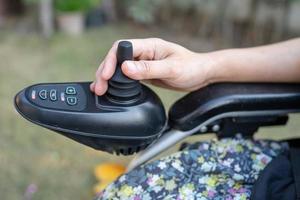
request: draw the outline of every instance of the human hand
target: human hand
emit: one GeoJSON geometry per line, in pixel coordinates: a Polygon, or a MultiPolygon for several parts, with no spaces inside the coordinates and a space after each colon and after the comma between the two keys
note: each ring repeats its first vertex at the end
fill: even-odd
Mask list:
{"type": "MultiPolygon", "coordinates": [[[[132,42],[133,48],[133,53],[134,61],[124,61],[121,67],[124,74],[129,77],[136,80],[141,80],[152,84],[158,86],[175,90],[186,91],[191,91],[196,90],[210,83],[213,79],[214,74],[213,69],[216,61],[213,59],[211,54],[207,53],[199,54],[191,51],[179,45],[156,38],[150,38],[148,39],[133,39],[128,41],[132,42]]],[[[98,95],[102,95],[106,92],[108,85],[108,80],[113,76],[117,62],[116,53],[119,41],[116,41],[103,61],[100,65],[96,73],[96,80],[90,85],[90,89],[98,95]]]]}

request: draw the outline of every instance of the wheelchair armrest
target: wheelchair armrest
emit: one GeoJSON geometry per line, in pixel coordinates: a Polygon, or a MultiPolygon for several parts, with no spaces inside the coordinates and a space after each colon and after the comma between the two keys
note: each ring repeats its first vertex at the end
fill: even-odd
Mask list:
{"type": "MultiPolygon", "coordinates": [[[[188,94],[176,102],[171,108],[169,112],[169,129],[155,142],[145,150],[141,152],[134,158],[128,167],[128,171],[148,161],[160,153],[184,139],[194,134],[212,132],[217,133],[217,137],[230,137],[237,133],[241,133],[244,137],[248,137],[252,136],[260,126],[266,126],[281,125],[286,123],[288,118],[288,113],[296,112],[300,112],[300,84],[286,84],[264,83],[220,83],[211,85],[194,92],[188,94]]],[[[300,145],[300,140],[294,140],[289,143],[293,146],[300,145]]]]}
{"type": "MultiPolygon", "coordinates": [[[[243,116],[253,121],[251,117],[255,117],[254,122],[256,123],[263,122],[268,125],[284,124],[288,118],[284,119],[288,113],[295,112],[300,112],[300,84],[264,83],[220,83],[211,85],[194,92],[188,94],[176,102],[171,108],[169,112],[169,123],[171,127],[183,131],[188,131],[193,129],[210,119],[214,118],[227,118],[233,116],[243,116]],[[256,117],[260,115],[260,119],[256,117]]],[[[202,132],[206,132],[204,129],[202,132]]]]}

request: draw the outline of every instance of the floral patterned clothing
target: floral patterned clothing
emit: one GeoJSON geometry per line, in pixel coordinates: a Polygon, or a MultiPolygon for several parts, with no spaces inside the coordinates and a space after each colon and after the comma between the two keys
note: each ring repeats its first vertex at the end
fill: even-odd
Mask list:
{"type": "Polygon", "coordinates": [[[159,199],[168,200],[172,199],[179,200],[205,200],[209,199],[222,200],[245,200],[250,198],[252,187],[259,174],[272,159],[289,148],[287,144],[273,141],[257,141],[236,137],[236,138],[216,140],[201,142],[188,146],[185,150],[176,153],[148,164],[143,165],[120,177],[115,182],[111,184],[99,195],[98,200],[104,199],[115,200],[119,199],[134,200],[144,200],[159,199]]]}

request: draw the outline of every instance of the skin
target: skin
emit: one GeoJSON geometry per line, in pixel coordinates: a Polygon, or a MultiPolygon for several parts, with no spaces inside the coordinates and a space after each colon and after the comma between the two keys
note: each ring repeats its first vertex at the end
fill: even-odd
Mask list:
{"type": "MultiPolygon", "coordinates": [[[[258,47],[239,49],[230,49],[206,53],[197,53],[189,50],[179,45],[157,38],[149,38],[147,39],[131,39],[133,46],[133,51],[134,61],[125,61],[122,65],[122,71],[129,77],[133,79],[140,80],[162,87],[182,91],[193,91],[201,88],[209,84],[219,82],[300,82],[300,38],[287,41],[275,44],[258,47]]],[[[98,95],[102,95],[106,92],[108,85],[108,81],[112,76],[115,70],[116,62],[116,52],[119,41],[116,41],[99,67],[96,73],[96,80],[91,84],[90,89],[98,95]]]]}

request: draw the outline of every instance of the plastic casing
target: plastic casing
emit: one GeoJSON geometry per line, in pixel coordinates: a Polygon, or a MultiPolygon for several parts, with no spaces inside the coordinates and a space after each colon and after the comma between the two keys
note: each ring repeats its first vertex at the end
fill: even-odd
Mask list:
{"type": "MultiPolygon", "coordinates": [[[[32,85],[19,92],[15,97],[15,106],[18,112],[26,119],[36,124],[57,132],[69,138],[98,150],[108,151],[106,152],[128,155],[145,148],[161,135],[166,127],[167,120],[164,108],[158,96],[150,89],[142,84],[142,92],[140,98],[134,102],[123,104],[116,102],[112,102],[104,96],[98,97],[89,91],[89,86],[90,82],[84,82],[82,83],[68,83],[66,84],[78,84],[86,93],[86,104],[84,109],[80,111],[74,111],[58,109],[51,109],[37,105],[29,98],[28,92],[33,87],[38,86],[42,86],[43,84],[32,85]]],[[[51,85],[61,84],[65,83],[51,83],[51,85]]]]}

